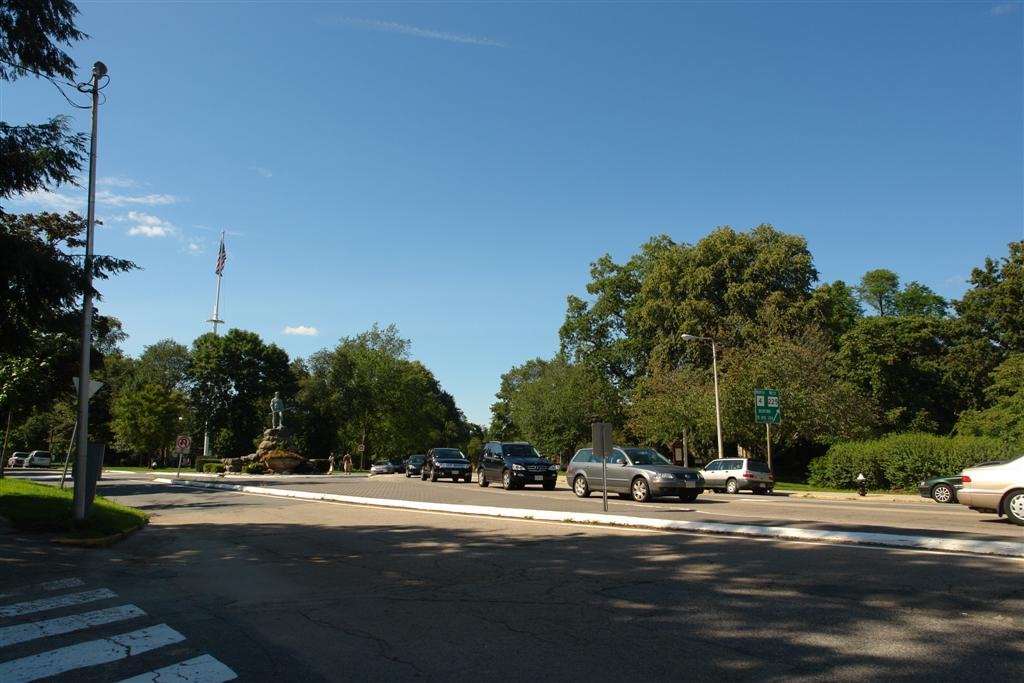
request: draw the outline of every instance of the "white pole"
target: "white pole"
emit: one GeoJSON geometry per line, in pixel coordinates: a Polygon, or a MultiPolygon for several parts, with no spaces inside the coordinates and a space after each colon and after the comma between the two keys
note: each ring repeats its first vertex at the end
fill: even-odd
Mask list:
{"type": "Polygon", "coordinates": [[[713,338],[711,342],[713,353],[713,371],[714,379],[715,401],[717,434],[718,456],[719,460],[724,457],[722,430],[720,407],[718,379],[717,364],[717,357],[715,344],[713,338]]]}
{"type": "MultiPolygon", "coordinates": [[[[213,323],[213,333],[216,337],[218,333],[218,324],[223,324],[224,321],[219,318],[219,302],[221,290],[223,264],[220,259],[223,248],[225,231],[222,231],[218,252],[217,283],[215,303],[212,318],[206,322],[213,323]]],[[[208,428],[208,422],[204,422],[203,450],[203,457],[207,459],[210,455],[210,442],[208,428]]]]}

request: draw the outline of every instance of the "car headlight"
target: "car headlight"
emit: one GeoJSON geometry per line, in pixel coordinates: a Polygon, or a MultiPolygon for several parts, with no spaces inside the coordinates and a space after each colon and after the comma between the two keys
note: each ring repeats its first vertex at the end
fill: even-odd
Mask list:
{"type": "Polygon", "coordinates": [[[558,466],[553,464],[548,467],[548,471],[552,471],[557,472],[558,470],[558,466]]]}
{"type": "Polygon", "coordinates": [[[514,471],[525,471],[525,467],[523,465],[519,464],[513,464],[510,468],[514,471]]]}
{"type": "Polygon", "coordinates": [[[655,473],[652,477],[656,480],[671,480],[675,479],[675,475],[672,473],[655,473]]]}

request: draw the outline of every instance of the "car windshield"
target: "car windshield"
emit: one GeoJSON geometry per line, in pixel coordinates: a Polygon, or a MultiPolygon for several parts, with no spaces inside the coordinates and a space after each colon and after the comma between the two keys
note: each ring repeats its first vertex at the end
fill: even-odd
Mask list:
{"type": "Polygon", "coordinates": [[[522,457],[540,457],[536,450],[530,444],[522,443],[514,443],[510,444],[502,444],[502,453],[507,456],[522,457]]]}
{"type": "Polygon", "coordinates": [[[634,465],[666,465],[671,464],[669,460],[654,450],[645,448],[629,448],[624,449],[630,460],[634,465]]]}
{"type": "Polygon", "coordinates": [[[458,448],[438,448],[434,450],[434,455],[440,458],[450,458],[465,459],[464,455],[458,448]]]}
{"type": "Polygon", "coordinates": [[[421,464],[425,460],[425,456],[421,455],[414,455],[409,458],[409,462],[413,464],[421,464]]]}
{"type": "Polygon", "coordinates": [[[748,469],[753,471],[765,473],[770,473],[771,471],[767,463],[763,461],[751,460],[748,463],[748,469]]]}
{"type": "Polygon", "coordinates": [[[386,466],[392,464],[388,461],[378,461],[374,463],[372,463],[376,466],[386,466]]]}

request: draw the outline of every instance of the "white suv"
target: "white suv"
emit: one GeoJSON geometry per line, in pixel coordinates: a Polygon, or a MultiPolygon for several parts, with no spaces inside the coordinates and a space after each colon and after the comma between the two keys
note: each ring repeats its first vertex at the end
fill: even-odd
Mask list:
{"type": "Polygon", "coordinates": [[[28,457],[25,460],[24,467],[50,467],[52,460],[51,454],[47,451],[41,450],[36,450],[29,453],[28,457]]]}
{"type": "Polygon", "coordinates": [[[768,464],[764,461],[744,458],[721,458],[708,463],[700,472],[705,481],[705,487],[710,489],[717,493],[723,492],[734,494],[742,490],[750,490],[757,494],[771,494],[774,487],[774,477],[768,464]]]}

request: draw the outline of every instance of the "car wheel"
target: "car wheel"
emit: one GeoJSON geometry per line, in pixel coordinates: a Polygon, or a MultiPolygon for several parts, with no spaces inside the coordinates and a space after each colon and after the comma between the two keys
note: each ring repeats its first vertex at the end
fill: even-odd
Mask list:
{"type": "Polygon", "coordinates": [[[502,485],[505,490],[511,490],[515,487],[513,479],[510,471],[505,469],[502,473],[502,485]]]}
{"type": "Polygon", "coordinates": [[[477,470],[477,482],[480,487],[485,487],[489,486],[489,482],[486,478],[486,476],[483,468],[482,467],[477,470]]]}
{"type": "Polygon", "coordinates": [[[425,469],[421,471],[421,475],[420,476],[422,481],[426,481],[427,477],[427,473],[425,469]]]}
{"type": "Polygon", "coordinates": [[[956,502],[955,493],[952,487],[947,484],[940,483],[933,487],[931,492],[931,496],[933,500],[939,503],[952,503],[956,502]]]}
{"type": "Polygon", "coordinates": [[[452,477],[452,481],[455,483],[457,483],[459,482],[459,478],[457,475],[452,477]]]}
{"type": "Polygon", "coordinates": [[[472,478],[472,473],[470,472],[465,475],[464,480],[467,483],[471,482],[472,478]]]}
{"type": "Polygon", "coordinates": [[[1005,499],[1004,510],[1009,520],[1015,524],[1024,526],[1024,490],[1016,490],[1010,492],[1005,499]]]}
{"type": "Polygon", "coordinates": [[[573,490],[576,496],[583,498],[589,497],[591,493],[589,486],[584,475],[580,474],[575,477],[573,484],[573,490]]]}
{"type": "Polygon", "coordinates": [[[631,483],[631,489],[632,499],[637,502],[644,503],[650,501],[650,489],[646,480],[642,477],[638,477],[631,483]]]}
{"type": "Polygon", "coordinates": [[[543,484],[543,489],[549,491],[554,490],[556,486],[556,482],[554,481],[545,481],[543,484]]]}
{"type": "Polygon", "coordinates": [[[738,485],[736,480],[730,478],[726,484],[726,493],[730,494],[734,494],[738,493],[738,485]]]}
{"type": "Polygon", "coordinates": [[[685,503],[691,503],[697,500],[699,493],[695,491],[693,492],[687,492],[679,495],[680,500],[685,503]]]}

